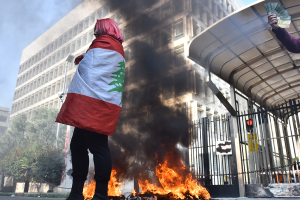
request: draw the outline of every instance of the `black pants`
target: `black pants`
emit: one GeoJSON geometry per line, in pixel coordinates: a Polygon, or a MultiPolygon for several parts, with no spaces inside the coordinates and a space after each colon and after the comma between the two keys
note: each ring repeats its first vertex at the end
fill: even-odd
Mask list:
{"type": "Polygon", "coordinates": [[[101,134],[85,130],[79,128],[75,128],[71,142],[70,146],[72,159],[73,171],[72,175],[73,177],[73,182],[85,181],[87,177],[89,168],[89,164],[88,149],[93,155],[95,169],[96,191],[102,193],[102,195],[107,196],[107,192],[108,184],[110,177],[112,166],[111,157],[110,152],[108,146],[108,136],[101,134]]]}

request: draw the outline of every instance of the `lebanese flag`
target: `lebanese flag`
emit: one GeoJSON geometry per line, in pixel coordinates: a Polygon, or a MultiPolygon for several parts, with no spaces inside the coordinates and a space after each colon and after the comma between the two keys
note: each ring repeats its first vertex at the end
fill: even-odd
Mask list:
{"type": "Polygon", "coordinates": [[[123,47],[119,41],[112,37],[107,35],[103,35],[94,40],[84,56],[76,59],[77,62],[82,59],[79,64],[69,87],[67,97],[61,108],[56,120],[57,122],[106,135],[112,135],[116,128],[118,119],[122,106],[122,97],[125,73],[125,59],[123,47]]]}

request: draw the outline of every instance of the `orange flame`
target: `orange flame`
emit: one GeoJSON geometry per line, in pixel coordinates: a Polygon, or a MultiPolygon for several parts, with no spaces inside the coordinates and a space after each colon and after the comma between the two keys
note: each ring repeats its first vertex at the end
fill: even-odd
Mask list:
{"type": "Polygon", "coordinates": [[[83,189],[83,195],[85,200],[91,200],[93,197],[94,196],[96,183],[95,180],[92,180],[90,183],[85,185],[83,189]]]}
{"type": "Polygon", "coordinates": [[[122,184],[121,182],[117,182],[117,180],[115,176],[116,176],[117,172],[114,168],[111,173],[110,182],[109,180],[108,187],[108,196],[122,196],[122,194],[120,188],[121,184],[122,184]]]}
{"type": "Polygon", "coordinates": [[[133,188],[132,190],[132,196],[135,196],[136,194],[136,192],[133,188]]]}
{"type": "Polygon", "coordinates": [[[206,199],[211,199],[210,195],[208,191],[198,183],[196,179],[193,179],[192,174],[188,172],[181,158],[178,161],[176,166],[169,167],[171,162],[169,161],[174,161],[174,157],[172,153],[167,153],[166,157],[163,164],[159,164],[156,168],[156,175],[162,187],[157,187],[156,185],[152,184],[147,180],[143,181],[139,179],[139,186],[142,190],[142,194],[148,191],[154,194],[165,195],[170,193],[175,198],[185,199],[189,197],[193,199],[193,196],[199,199],[201,198],[206,199]]]}
{"type": "MultiPolygon", "coordinates": [[[[117,173],[115,169],[113,169],[111,173],[110,182],[109,180],[108,187],[108,196],[119,196],[123,195],[121,194],[120,185],[123,183],[117,181],[116,177],[115,177],[117,173]]],[[[83,191],[83,195],[85,200],[90,200],[93,198],[95,191],[96,184],[95,180],[92,180],[90,183],[85,185],[83,191]]]]}

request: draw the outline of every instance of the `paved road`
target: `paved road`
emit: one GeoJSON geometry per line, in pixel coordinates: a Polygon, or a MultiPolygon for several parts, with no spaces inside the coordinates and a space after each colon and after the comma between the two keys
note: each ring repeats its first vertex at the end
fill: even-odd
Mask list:
{"type": "MultiPolygon", "coordinates": [[[[0,200],[63,200],[66,198],[41,198],[33,197],[17,196],[13,197],[9,196],[0,196],[0,200]]],[[[296,198],[215,198],[215,200],[300,200],[300,198],[294,197],[296,198]]]]}

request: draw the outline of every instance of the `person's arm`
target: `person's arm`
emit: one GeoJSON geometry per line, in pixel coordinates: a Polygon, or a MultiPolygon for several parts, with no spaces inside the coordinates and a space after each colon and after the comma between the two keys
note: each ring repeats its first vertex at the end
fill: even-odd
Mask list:
{"type": "Polygon", "coordinates": [[[268,22],[272,28],[272,30],[275,34],[277,38],[288,51],[294,53],[300,53],[300,38],[296,38],[290,35],[284,28],[280,28],[277,23],[278,23],[278,21],[276,15],[272,14],[271,13],[268,17],[268,22]]]}
{"type": "Polygon", "coordinates": [[[80,61],[84,58],[85,53],[75,58],[74,63],[76,65],[78,65],[80,61]]]}

